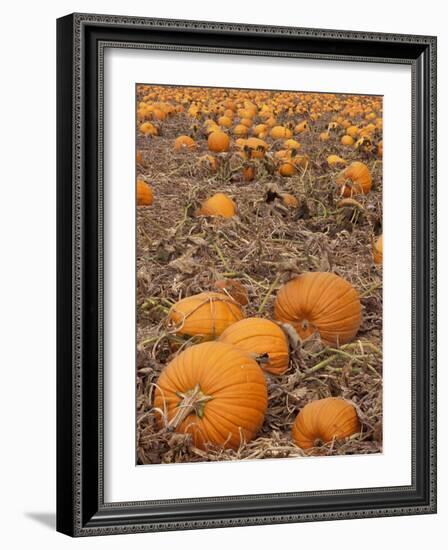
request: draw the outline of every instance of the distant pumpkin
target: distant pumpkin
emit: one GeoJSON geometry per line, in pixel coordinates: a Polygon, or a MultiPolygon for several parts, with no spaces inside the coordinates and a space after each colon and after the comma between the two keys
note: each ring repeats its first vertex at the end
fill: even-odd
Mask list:
{"type": "Polygon", "coordinates": [[[216,216],[220,217],[229,218],[236,214],[236,205],[232,199],[227,195],[223,193],[217,193],[206,200],[202,203],[201,207],[198,212],[199,215],[208,216],[216,216]]]}
{"type": "Polygon", "coordinates": [[[379,265],[382,264],[383,260],[383,234],[381,234],[376,240],[374,243],[373,248],[373,254],[374,262],[379,265]]]}
{"type": "Polygon", "coordinates": [[[219,153],[228,151],[230,147],[230,140],[228,136],[225,132],[219,131],[214,131],[209,134],[208,139],[208,149],[213,152],[219,153]]]}
{"type": "Polygon", "coordinates": [[[153,201],[153,193],[152,189],[150,185],[144,181],[138,178],[137,183],[136,195],[137,197],[137,206],[148,206],[152,205],[153,201]]]}
{"type": "Polygon", "coordinates": [[[340,173],[336,179],[336,183],[340,190],[342,196],[347,197],[351,197],[357,195],[364,194],[364,195],[370,192],[372,185],[372,178],[368,166],[360,161],[354,161],[340,173]]]}
{"type": "Polygon", "coordinates": [[[196,143],[192,137],[185,135],[180,135],[182,136],[177,137],[175,141],[174,148],[176,150],[191,149],[189,150],[196,148],[196,143]]]}

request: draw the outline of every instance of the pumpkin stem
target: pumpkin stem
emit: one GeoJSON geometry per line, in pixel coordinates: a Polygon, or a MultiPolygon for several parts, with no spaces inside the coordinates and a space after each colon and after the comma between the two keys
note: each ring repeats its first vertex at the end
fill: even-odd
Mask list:
{"type": "Polygon", "coordinates": [[[205,404],[214,398],[211,396],[205,395],[201,390],[201,389],[198,383],[194,388],[183,393],[179,392],[178,395],[181,399],[177,406],[177,411],[170,421],[168,422],[167,429],[175,431],[179,425],[192,413],[196,414],[199,418],[203,418],[204,412],[205,404]]]}

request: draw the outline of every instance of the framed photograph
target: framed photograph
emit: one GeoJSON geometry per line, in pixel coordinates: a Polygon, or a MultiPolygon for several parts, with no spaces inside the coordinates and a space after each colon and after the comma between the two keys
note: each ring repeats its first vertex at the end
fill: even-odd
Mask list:
{"type": "Polygon", "coordinates": [[[72,536],[82,536],[432,513],[436,511],[436,37],[77,14],[58,19],[58,169],[58,412],[57,530],[72,536]]]}

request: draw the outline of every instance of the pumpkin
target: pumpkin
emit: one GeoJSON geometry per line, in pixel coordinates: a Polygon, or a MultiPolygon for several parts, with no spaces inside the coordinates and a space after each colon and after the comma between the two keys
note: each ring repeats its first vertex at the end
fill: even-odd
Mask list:
{"type": "Polygon", "coordinates": [[[359,134],[359,129],[357,126],[351,125],[353,126],[349,126],[346,130],[346,134],[354,138],[359,134]]]}
{"type": "Polygon", "coordinates": [[[260,134],[265,134],[268,130],[268,126],[265,124],[257,124],[253,129],[253,134],[257,137],[259,137],[260,134]]]}
{"type": "Polygon", "coordinates": [[[158,129],[150,122],[145,122],[141,124],[139,128],[140,132],[144,134],[145,135],[157,136],[158,134],[158,129]]]}
{"type": "Polygon", "coordinates": [[[147,206],[152,205],[153,201],[153,193],[152,189],[149,184],[142,180],[138,178],[137,183],[136,195],[137,197],[137,206],[147,206]]]}
{"type": "Polygon", "coordinates": [[[263,140],[255,137],[251,137],[246,140],[244,146],[245,152],[246,150],[248,158],[263,158],[268,148],[268,144],[263,140]]]}
{"type": "Polygon", "coordinates": [[[372,184],[372,179],[369,168],[363,163],[358,161],[354,161],[339,174],[336,180],[336,184],[341,188],[341,194],[345,197],[350,197],[359,194],[366,194],[371,190],[372,184]]]}
{"type": "Polygon", "coordinates": [[[382,233],[374,243],[373,248],[373,254],[374,262],[377,264],[382,264],[383,258],[383,236],[382,233]]]}
{"type": "Polygon", "coordinates": [[[244,315],[239,304],[230,296],[223,293],[213,292],[205,292],[184,298],[179,301],[172,306],[168,314],[168,325],[176,334],[192,337],[197,337],[202,340],[216,339],[225,329],[233,323],[243,319],[244,315]]]}
{"type": "Polygon", "coordinates": [[[287,139],[292,137],[292,133],[290,129],[283,126],[275,126],[271,129],[270,134],[273,139],[287,139]]]}
{"type": "Polygon", "coordinates": [[[248,294],[246,287],[236,280],[232,279],[221,279],[214,282],[214,287],[230,297],[241,305],[243,306],[248,304],[249,301],[248,294]]]}
{"type": "Polygon", "coordinates": [[[299,206],[299,202],[297,198],[293,195],[288,193],[285,193],[281,195],[283,203],[287,206],[290,207],[296,208],[299,206]]]}
{"type": "Polygon", "coordinates": [[[301,144],[297,141],[293,139],[289,139],[284,142],[284,146],[288,149],[292,149],[297,150],[300,148],[301,148],[301,144]]]}
{"type": "Polygon", "coordinates": [[[329,166],[345,166],[347,163],[347,161],[340,157],[336,155],[329,155],[326,160],[329,166]]]}
{"type": "Polygon", "coordinates": [[[290,177],[297,173],[297,169],[293,163],[289,162],[286,162],[281,164],[278,170],[279,174],[284,177],[290,177]]]}
{"type": "Polygon", "coordinates": [[[262,371],[254,359],[230,344],[219,342],[206,342],[188,348],[173,359],[162,372],[157,381],[154,397],[154,408],[161,413],[159,423],[182,434],[190,434],[194,447],[206,450],[209,445],[223,448],[238,449],[242,443],[251,441],[256,435],[263,423],[267,407],[267,390],[266,381],[262,371]]]}
{"type": "Polygon", "coordinates": [[[267,371],[273,374],[280,375],[285,373],[289,364],[289,347],[287,338],[283,330],[275,322],[262,318],[251,317],[242,320],[229,326],[220,336],[219,341],[231,344],[255,357],[259,358],[261,366],[267,371]]]}
{"type": "Polygon", "coordinates": [[[330,139],[330,135],[329,132],[326,131],[319,134],[319,140],[322,141],[328,141],[330,139]]]}
{"type": "Polygon", "coordinates": [[[274,312],[276,320],[292,326],[302,340],[306,340],[317,332],[324,343],[330,345],[338,345],[346,343],[352,340],[358,331],[361,323],[361,305],[358,293],[349,282],[333,273],[321,272],[308,272],[302,274],[283,285],[276,296],[274,312]]]}
{"type": "Polygon", "coordinates": [[[203,165],[207,166],[210,170],[211,172],[216,173],[218,168],[218,162],[217,158],[211,155],[207,154],[198,158],[199,162],[203,165]]]}
{"type": "Polygon", "coordinates": [[[198,212],[199,215],[208,216],[217,216],[226,218],[230,218],[236,214],[236,206],[234,202],[230,197],[223,193],[217,193],[206,200],[202,203],[201,207],[198,212]]]}
{"type": "Polygon", "coordinates": [[[299,134],[304,132],[308,130],[309,128],[307,121],[302,121],[295,126],[294,131],[299,134]]]}
{"type": "Polygon", "coordinates": [[[251,165],[248,165],[243,167],[242,175],[243,177],[243,181],[247,182],[252,181],[254,180],[256,171],[255,172],[255,167],[251,165]]]}
{"type": "Polygon", "coordinates": [[[226,128],[230,128],[232,125],[232,118],[228,116],[224,115],[220,117],[219,116],[218,123],[219,125],[226,128]]]}
{"type": "Polygon", "coordinates": [[[221,131],[214,131],[209,134],[207,144],[208,142],[208,149],[213,152],[219,153],[220,152],[225,152],[229,150],[230,146],[230,140],[227,134],[221,131]]]}
{"type": "Polygon", "coordinates": [[[344,135],[341,139],[341,144],[347,146],[352,146],[354,143],[354,138],[348,135],[344,135]]]}
{"type": "Polygon", "coordinates": [[[312,448],[321,443],[328,443],[334,440],[340,440],[350,436],[360,431],[360,425],[356,410],[352,404],[341,398],[330,397],[310,402],[300,411],[296,418],[292,428],[292,437],[297,446],[305,450],[312,448]]]}
{"type": "Polygon", "coordinates": [[[248,133],[248,127],[242,124],[239,124],[235,126],[233,130],[233,133],[238,136],[246,136],[248,133]]]}
{"type": "Polygon", "coordinates": [[[182,136],[177,137],[175,141],[174,148],[176,150],[191,149],[195,149],[196,145],[195,141],[190,137],[185,135],[180,135],[182,136]]]}

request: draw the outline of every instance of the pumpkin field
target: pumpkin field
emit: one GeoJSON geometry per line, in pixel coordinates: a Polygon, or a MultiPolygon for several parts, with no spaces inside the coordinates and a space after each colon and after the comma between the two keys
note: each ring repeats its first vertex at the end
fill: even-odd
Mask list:
{"type": "Polygon", "coordinates": [[[382,447],[382,97],[283,91],[181,87],[139,84],[136,88],[136,277],[137,361],[136,380],[137,464],[149,464],[380,453],[382,447]]]}

